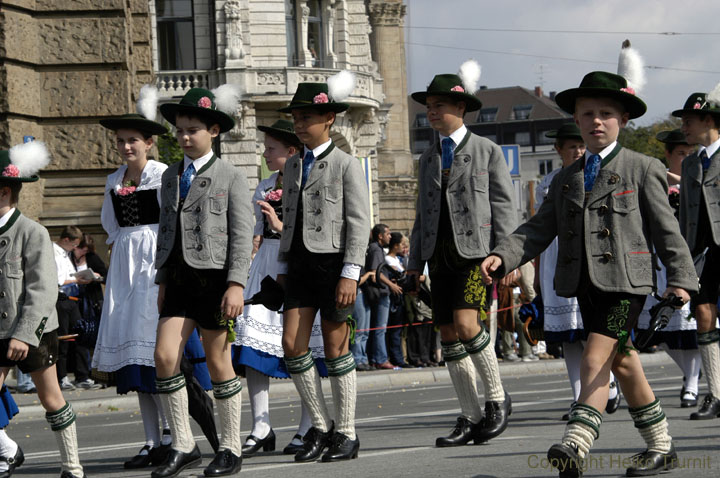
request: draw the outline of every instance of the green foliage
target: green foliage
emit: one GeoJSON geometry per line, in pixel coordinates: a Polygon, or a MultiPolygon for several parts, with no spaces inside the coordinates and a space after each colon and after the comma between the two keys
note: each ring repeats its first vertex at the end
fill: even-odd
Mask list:
{"type": "Polygon", "coordinates": [[[618,140],[623,147],[660,159],[665,164],[665,152],[664,144],[659,141],[655,138],[658,133],[662,131],[671,130],[679,128],[681,123],[679,118],[668,116],[667,118],[656,122],[647,126],[635,126],[632,121],[624,128],[620,132],[618,140]]]}
{"type": "Polygon", "coordinates": [[[157,144],[159,156],[158,161],[162,162],[169,165],[174,163],[183,159],[184,155],[182,149],[177,142],[175,134],[171,131],[157,137],[157,144]]]}

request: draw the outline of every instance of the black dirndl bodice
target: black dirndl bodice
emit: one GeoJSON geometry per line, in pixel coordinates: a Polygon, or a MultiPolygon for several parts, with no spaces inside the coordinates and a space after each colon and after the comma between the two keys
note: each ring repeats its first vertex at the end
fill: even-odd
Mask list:
{"type": "Polygon", "coordinates": [[[160,207],[157,196],[157,189],[144,190],[136,191],[127,195],[118,195],[114,190],[110,192],[115,216],[120,227],[129,227],[159,223],[160,207]]]}

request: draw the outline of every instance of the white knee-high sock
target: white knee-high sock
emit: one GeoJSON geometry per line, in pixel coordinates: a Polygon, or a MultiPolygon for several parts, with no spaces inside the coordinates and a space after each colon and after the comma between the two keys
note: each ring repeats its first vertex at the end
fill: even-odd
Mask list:
{"type": "MultiPolygon", "coordinates": [[[[7,459],[13,458],[17,452],[18,447],[17,443],[10,438],[6,433],[5,429],[0,429],[0,457],[7,459]]],[[[9,467],[7,460],[0,460],[0,472],[8,471],[9,467]]]]}
{"type": "MultiPolygon", "coordinates": [[[[261,373],[250,367],[245,367],[246,373],[247,386],[253,423],[251,434],[259,439],[264,439],[269,433],[271,428],[270,424],[269,409],[269,377],[261,373]]],[[[247,440],[251,443],[255,440],[247,440]]]]}
{"type": "MultiPolygon", "coordinates": [[[[608,399],[611,400],[615,398],[620,391],[619,392],[619,387],[610,386],[609,388],[609,392],[608,399]]],[[[609,383],[612,385],[616,379],[614,375],[611,370],[610,375],[609,383]]]]}
{"type": "Polygon", "coordinates": [[[168,445],[172,444],[172,436],[170,430],[170,426],[160,398],[159,394],[156,393],[151,395],[156,405],[160,421],[162,431],[160,445],[168,445]]]}
{"type": "Polygon", "coordinates": [[[563,353],[574,401],[578,400],[580,393],[581,382],[580,377],[580,367],[583,349],[583,345],[581,341],[577,341],[573,342],[563,342],[563,353]]]}
{"type": "Polygon", "coordinates": [[[151,394],[139,392],[138,395],[138,399],[146,440],[146,446],[155,447],[160,445],[160,430],[158,424],[159,415],[156,403],[151,394]]]}
{"type": "Polygon", "coordinates": [[[475,367],[467,352],[460,341],[448,343],[441,343],[444,359],[455,391],[461,408],[461,415],[472,423],[477,424],[482,418],[483,414],[477,387],[475,367]]]}
{"type": "Polygon", "coordinates": [[[221,434],[219,448],[220,451],[227,449],[231,451],[236,456],[240,457],[242,453],[241,430],[241,398],[242,384],[237,376],[231,379],[220,383],[212,382],[214,396],[218,410],[221,434]]]}
{"type": "Polygon", "coordinates": [[[186,453],[191,452],[196,446],[190,425],[190,420],[188,408],[188,396],[184,377],[181,373],[174,376],[166,378],[156,378],[156,386],[162,402],[162,406],[168,419],[173,438],[173,449],[186,453]]]}
{"type": "Polygon", "coordinates": [[[356,379],[355,362],[351,352],[337,358],[325,360],[327,367],[331,385],[336,422],[336,429],[338,433],[342,433],[352,440],[356,438],[355,430],[356,388],[356,379]]]}
{"type": "Polygon", "coordinates": [[[697,349],[682,350],[684,357],[684,361],[686,368],[684,371],[685,381],[684,385],[686,390],[698,394],[699,384],[699,378],[702,362],[700,351],[697,349]]]}
{"type": "Polygon", "coordinates": [[[291,357],[285,356],[285,361],[299,395],[310,413],[313,426],[323,433],[328,431],[331,425],[331,421],[325,400],[322,391],[319,374],[316,368],[311,352],[309,350],[307,353],[297,357],[291,357]]]}
{"type": "Polygon", "coordinates": [[[296,434],[301,435],[299,436],[304,436],[312,425],[311,417],[307,407],[301,399],[301,417],[299,425],[296,434]]]}
{"type": "Polygon", "coordinates": [[[487,331],[483,328],[475,337],[468,341],[462,341],[463,345],[481,378],[484,385],[484,393],[486,401],[504,402],[505,398],[504,390],[499,372],[499,367],[497,358],[493,348],[490,346],[491,340],[487,331]]]}
{"type": "Polygon", "coordinates": [[[59,450],[62,470],[68,472],[77,477],[84,477],[83,468],[80,463],[75,422],[76,416],[69,403],[67,403],[62,408],[54,412],[50,412],[46,413],[46,419],[55,435],[59,450]]]}
{"type": "Polygon", "coordinates": [[[702,333],[698,333],[698,342],[702,360],[702,365],[704,370],[710,393],[720,399],[720,349],[718,341],[720,338],[720,332],[716,329],[709,332],[702,333]]]}

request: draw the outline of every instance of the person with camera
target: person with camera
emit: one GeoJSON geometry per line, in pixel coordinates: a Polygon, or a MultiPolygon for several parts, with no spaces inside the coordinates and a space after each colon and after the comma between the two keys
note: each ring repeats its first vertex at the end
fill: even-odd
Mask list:
{"type": "Polygon", "coordinates": [[[390,297],[390,310],[388,322],[389,329],[386,335],[389,360],[395,367],[408,368],[412,366],[404,360],[402,347],[403,333],[403,329],[402,325],[406,323],[404,292],[408,287],[411,281],[414,287],[414,279],[408,282],[403,263],[402,252],[403,248],[402,241],[404,237],[402,233],[396,232],[392,232],[388,246],[389,250],[385,258],[385,264],[392,269],[389,273],[390,279],[393,283],[401,288],[400,293],[393,293],[390,297]]]}

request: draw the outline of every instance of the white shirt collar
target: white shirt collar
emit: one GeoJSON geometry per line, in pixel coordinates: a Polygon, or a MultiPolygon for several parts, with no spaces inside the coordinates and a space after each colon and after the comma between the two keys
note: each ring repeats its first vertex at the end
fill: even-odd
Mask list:
{"type": "Polygon", "coordinates": [[[706,147],[700,146],[699,150],[698,151],[698,155],[703,149],[705,150],[708,157],[711,158],[720,147],[720,139],[719,139],[706,147]]]}
{"type": "Polygon", "coordinates": [[[1,217],[0,218],[0,227],[2,227],[6,225],[12,215],[15,211],[15,208],[11,208],[6,214],[1,217]]]}
{"type": "MultiPolygon", "coordinates": [[[[603,159],[604,159],[613,151],[617,144],[617,141],[614,141],[600,152],[601,153],[598,153],[602,160],[603,159]]],[[[585,159],[589,158],[590,156],[594,154],[595,153],[592,153],[588,150],[586,150],[585,155],[585,159]]]]}
{"type": "MultiPolygon", "coordinates": [[[[459,145],[465,137],[467,133],[467,128],[463,123],[460,128],[451,133],[449,137],[454,143],[455,147],[459,145]]],[[[447,136],[440,135],[440,143],[447,136]]]]}
{"type": "MultiPolygon", "coordinates": [[[[328,140],[328,141],[320,145],[312,150],[313,155],[316,159],[328,149],[332,142],[332,140],[328,140]]],[[[303,158],[308,151],[310,151],[308,147],[304,145],[304,149],[303,158]]]]}
{"type": "Polygon", "coordinates": [[[214,154],[212,150],[210,152],[203,156],[194,160],[193,160],[186,155],[184,157],[184,161],[183,172],[192,163],[195,169],[196,173],[205,165],[210,161],[214,154]]]}

